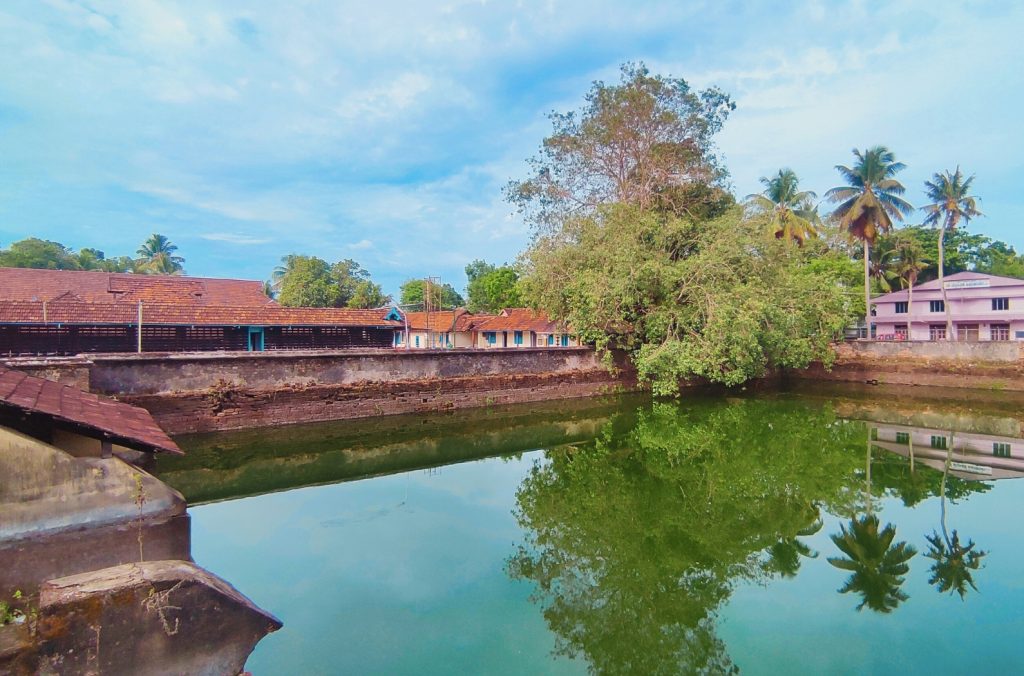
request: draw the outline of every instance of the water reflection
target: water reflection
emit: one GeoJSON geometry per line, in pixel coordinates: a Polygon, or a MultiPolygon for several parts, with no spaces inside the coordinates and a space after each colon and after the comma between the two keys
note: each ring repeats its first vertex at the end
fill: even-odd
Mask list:
{"type": "MultiPolygon", "coordinates": [[[[988,553],[946,525],[947,506],[991,490],[983,480],[1022,476],[1014,451],[1021,448],[1021,439],[977,431],[951,432],[909,425],[922,411],[909,411],[899,422],[872,422],[860,402],[829,399],[817,408],[792,399],[759,397],[712,402],[656,403],[633,416],[619,415],[593,441],[553,450],[533,466],[518,492],[515,513],[526,537],[506,566],[510,576],[535,583],[534,599],[557,638],[556,654],[584,658],[597,673],[658,673],[727,672],[735,668],[725,643],[717,636],[717,619],[737,585],[797,577],[803,564],[820,556],[805,540],[822,531],[824,514],[845,519],[829,537],[835,548],[827,560],[831,567],[849,574],[836,591],[860,597],[855,609],[889,615],[911,599],[904,586],[922,539],[931,565],[929,582],[939,593],[957,593],[964,599],[988,553]],[[909,507],[933,497],[940,498],[940,529],[929,533],[902,533],[877,513],[887,499],[896,498],[909,507]],[[859,421],[838,414],[853,407],[859,421]]],[[[963,430],[970,418],[956,411],[956,422],[963,430]]],[[[1013,419],[996,419],[1004,428],[1019,424],[1013,419]]],[[[981,420],[980,427],[991,428],[994,420],[981,420]]],[[[927,416],[941,416],[929,405],[927,416]]]]}

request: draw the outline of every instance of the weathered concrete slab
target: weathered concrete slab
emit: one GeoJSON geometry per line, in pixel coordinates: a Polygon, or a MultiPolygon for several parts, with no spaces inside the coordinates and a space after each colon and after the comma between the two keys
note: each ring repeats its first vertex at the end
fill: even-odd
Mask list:
{"type": "Polygon", "coordinates": [[[25,435],[0,427],[0,516],[0,542],[52,535],[59,532],[152,520],[163,520],[185,513],[186,505],[181,495],[150,475],[116,458],[75,458],[56,448],[25,435]]]}
{"type": "Polygon", "coordinates": [[[54,580],[43,586],[40,595],[38,634],[38,674],[80,673],[150,675],[178,674],[235,676],[243,670],[246,659],[263,635],[281,628],[281,622],[258,607],[223,580],[192,563],[181,561],[155,561],[114,567],[54,580]]]}

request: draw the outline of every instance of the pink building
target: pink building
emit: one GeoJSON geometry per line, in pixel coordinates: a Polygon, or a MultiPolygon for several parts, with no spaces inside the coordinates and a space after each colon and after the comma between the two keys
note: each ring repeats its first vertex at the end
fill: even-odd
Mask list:
{"type": "MultiPolygon", "coordinates": [[[[973,272],[960,272],[945,277],[943,281],[953,327],[953,339],[965,341],[995,341],[1024,340],[1024,280],[973,272]]],[[[872,301],[875,311],[872,321],[875,325],[877,339],[914,340],[942,340],[946,338],[946,308],[943,302],[943,291],[938,279],[914,287],[912,308],[907,289],[877,297],[872,301]]]]}

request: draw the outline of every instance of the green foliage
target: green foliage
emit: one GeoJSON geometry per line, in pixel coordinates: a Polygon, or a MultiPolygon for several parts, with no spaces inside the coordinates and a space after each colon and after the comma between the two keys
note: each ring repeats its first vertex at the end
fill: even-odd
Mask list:
{"type": "Polygon", "coordinates": [[[624,206],[604,208],[597,217],[576,219],[567,224],[562,235],[538,237],[524,258],[529,274],[523,286],[529,300],[566,321],[583,340],[604,348],[616,347],[630,351],[641,375],[661,394],[677,393],[681,379],[700,378],[733,386],[767,373],[773,368],[803,368],[815,360],[829,361],[833,356],[829,344],[847,324],[854,307],[844,286],[844,270],[834,274],[828,264],[839,265],[833,260],[819,261],[820,247],[792,247],[785,242],[764,237],[762,228],[734,209],[714,221],[699,222],[624,206]]]}
{"type": "Polygon", "coordinates": [[[8,249],[0,249],[0,267],[13,267],[70,270],[92,270],[110,272],[125,272],[145,274],[181,274],[184,259],[173,254],[178,249],[161,235],[154,235],[147,240],[139,251],[147,254],[139,259],[125,256],[107,259],[103,251],[95,248],[84,248],[76,252],[60,243],[36,238],[28,238],[11,244],[8,249]]]}
{"type": "Polygon", "coordinates": [[[282,258],[282,265],[274,269],[273,278],[278,300],[282,305],[296,307],[335,307],[368,308],[379,307],[390,302],[390,297],[383,294],[381,287],[371,281],[369,272],[354,260],[347,259],[331,264],[317,257],[292,254],[282,258]]]}
{"type": "Polygon", "coordinates": [[[832,188],[826,194],[826,198],[838,204],[832,215],[839,223],[841,228],[855,238],[873,244],[877,237],[892,230],[893,220],[900,221],[915,209],[901,197],[905,192],[905,187],[894,177],[906,167],[903,163],[896,161],[893,152],[883,146],[876,146],[863,151],[853,149],[857,162],[851,167],[837,164],[836,169],[848,185],[832,188]]]}
{"type": "Polygon", "coordinates": [[[520,307],[522,303],[518,282],[520,276],[511,266],[505,265],[497,267],[480,260],[476,260],[466,266],[466,273],[469,281],[467,289],[468,301],[468,309],[472,312],[499,312],[502,308],[520,307]]]}
{"type": "Polygon", "coordinates": [[[409,279],[401,285],[400,290],[401,305],[424,305],[425,290],[429,285],[431,305],[433,309],[462,307],[465,303],[463,297],[448,283],[441,285],[430,283],[423,279],[409,279]]]}
{"type": "Polygon", "coordinates": [[[814,554],[797,539],[820,529],[819,505],[845,505],[859,456],[852,450],[864,436],[863,427],[838,421],[830,410],[764,398],[710,402],[658,403],[640,412],[637,418],[623,416],[609,422],[594,444],[547,451],[545,462],[537,463],[518,490],[516,515],[528,540],[508,562],[509,575],[536,583],[535,600],[543,605],[545,621],[557,637],[556,654],[587,658],[593,673],[727,673],[735,669],[715,631],[718,612],[740,580],[761,581],[794,573],[801,557],[814,554]],[[795,555],[781,551],[787,544],[795,549],[795,555]]]}
{"type": "Polygon", "coordinates": [[[591,215],[603,205],[614,203],[704,217],[734,202],[723,186],[727,175],[715,158],[712,139],[735,106],[727,95],[714,88],[694,92],[685,80],[652,75],[643,64],[623,64],[619,84],[593,83],[583,108],[576,112],[550,114],[554,132],[544,140],[539,154],[530,161],[531,177],[508,184],[506,198],[515,203],[539,231],[558,230],[569,217],[591,215]]]}
{"type": "Polygon", "coordinates": [[[763,176],[760,180],[765,187],[763,193],[749,195],[744,202],[755,214],[767,216],[767,232],[771,236],[800,244],[807,240],[818,236],[818,232],[822,224],[814,202],[816,195],[810,191],[799,191],[799,179],[792,170],[787,168],[779,171],[777,175],[770,178],[763,176]]]}
{"type": "Polygon", "coordinates": [[[8,249],[0,250],[0,266],[7,267],[75,270],[82,268],[73,251],[59,243],[35,238],[28,238],[11,244],[8,249]]]}
{"type": "Polygon", "coordinates": [[[968,592],[968,587],[977,591],[972,574],[982,567],[982,560],[988,552],[975,550],[976,544],[970,539],[966,545],[962,544],[957,531],[953,530],[951,537],[945,539],[936,532],[926,538],[929,544],[929,551],[924,555],[933,560],[929,582],[941,593],[957,593],[963,600],[968,592]]]}
{"type": "Polygon", "coordinates": [[[139,259],[138,263],[140,271],[155,274],[184,274],[183,266],[185,259],[175,254],[178,249],[166,236],[154,233],[141,245],[137,252],[139,259]]]}
{"type": "Polygon", "coordinates": [[[856,610],[861,610],[865,607],[880,613],[890,613],[909,598],[901,589],[909,568],[908,562],[917,553],[916,548],[904,542],[894,542],[897,530],[890,523],[881,528],[878,516],[868,515],[850,520],[849,527],[841,524],[841,532],[830,537],[844,557],[829,557],[828,562],[836,568],[852,572],[839,593],[858,593],[862,599],[856,610]]]}

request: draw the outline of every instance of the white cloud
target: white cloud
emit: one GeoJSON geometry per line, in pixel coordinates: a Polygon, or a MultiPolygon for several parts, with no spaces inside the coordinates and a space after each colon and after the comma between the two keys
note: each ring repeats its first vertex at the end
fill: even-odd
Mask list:
{"type": "Polygon", "coordinates": [[[363,239],[359,241],[352,244],[348,245],[348,248],[352,250],[365,250],[369,249],[373,247],[373,242],[367,239],[363,239]]]}
{"type": "Polygon", "coordinates": [[[256,245],[268,243],[273,240],[269,238],[259,238],[240,234],[215,232],[216,233],[206,233],[198,235],[200,238],[210,241],[224,242],[232,244],[243,245],[256,245]]]}

